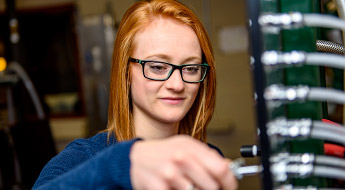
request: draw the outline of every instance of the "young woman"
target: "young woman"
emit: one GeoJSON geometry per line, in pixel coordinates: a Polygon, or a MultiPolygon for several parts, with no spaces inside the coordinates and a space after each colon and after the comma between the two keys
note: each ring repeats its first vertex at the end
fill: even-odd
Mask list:
{"type": "Polygon", "coordinates": [[[154,0],[137,2],[126,12],[121,22],[115,43],[111,76],[108,130],[88,139],[80,139],[73,142],[47,164],[32,189],[187,189],[237,189],[237,183],[228,167],[229,161],[221,156],[217,148],[206,143],[206,127],[212,116],[215,103],[215,69],[212,48],[206,33],[202,25],[195,15],[185,6],[174,0],[154,0]]]}

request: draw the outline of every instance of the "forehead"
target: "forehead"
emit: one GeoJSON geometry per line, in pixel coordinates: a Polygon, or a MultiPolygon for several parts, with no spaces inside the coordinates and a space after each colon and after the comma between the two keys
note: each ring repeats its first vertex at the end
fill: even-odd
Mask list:
{"type": "Polygon", "coordinates": [[[135,35],[133,43],[134,50],[133,51],[133,56],[139,55],[144,56],[151,54],[164,54],[170,56],[178,55],[185,56],[189,54],[193,56],[201,56],[201,49],[198,37],[197,36],[192,28],[186,24],[180,22],[170,18],[158,17],[153,19],[151,23],[146,26],[135,35]]]}

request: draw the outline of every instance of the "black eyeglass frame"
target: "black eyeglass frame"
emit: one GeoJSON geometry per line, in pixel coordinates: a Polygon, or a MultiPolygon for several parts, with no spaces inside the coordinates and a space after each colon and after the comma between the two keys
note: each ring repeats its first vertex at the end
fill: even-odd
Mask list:
{"type": "Polygon", "coordinates": [[[198,83],[203,82],[210,68],[210,66],[206,63],[205,62],[201,64],[192,64],[176,65],[165,62],[149,60],[142,60],[130,57],[129,58],[129,62],[133,62],[138,63],[142,65],[142,68],[143,76],[148,79],[158,81],[164,81],[168,80],[176,68],[177,69],[180,71],[180,75],[182,80],[187,83],[198,83]],[[172,66],[172,68],[169,73],[167,77],[164,79],[154,79],[146,76],[144,72],[145,63],[150,62],[161,63],[166,64],[172,66]],[[202,66],[206,67],[206,70],[204,76],[198,81],[192,81],[194,82],[189,81],[185,81],[182,74],[182,69],[187,66],[202,66]]]}

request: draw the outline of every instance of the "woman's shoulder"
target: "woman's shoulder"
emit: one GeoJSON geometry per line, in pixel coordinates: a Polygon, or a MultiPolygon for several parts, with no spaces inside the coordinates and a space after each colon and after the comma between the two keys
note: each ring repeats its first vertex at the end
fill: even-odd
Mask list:
{"type": "Polygon", "coordinates": [[[108,146],[117,143],[116,139],[114,136],[110,136],[108,139],[108,135],[107,132],[102,132],[88,138],[84,138],[76,139],[66,146],[65,150],[74,149],[84,149],[84,151],[91,153],[89,154],[94,154],[102,150],[108,146]]]}

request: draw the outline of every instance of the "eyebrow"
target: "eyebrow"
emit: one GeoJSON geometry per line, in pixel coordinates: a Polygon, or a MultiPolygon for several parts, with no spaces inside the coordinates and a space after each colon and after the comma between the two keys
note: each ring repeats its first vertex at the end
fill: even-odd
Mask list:
{"type": "Polygon", "coordinates": [[[171,57],[167,55],[163,54],[153,54],[155,55],[151,55],[144,58],[146,59],[150,60],[148,59],[158,58],[162,59],[166,61],[172,60],[171,59],[171,57]]]}
{"type": "MultiPolygon", "coordinates": [[[[155,55],[151,55],[144,58],[147,60],[153,59],[155,58],[159,58],[165,61],[170,62],[171,62],[172,58],[170,56],[163,54],[153,54],[155,55]]],[[[197,60],[201,62],[202,60],[201,58],[196,56],[191,56],[193,57],[187,57],[189,58],[184,59],[182,63],[189,62],[187,61],[197,60]]]]}

